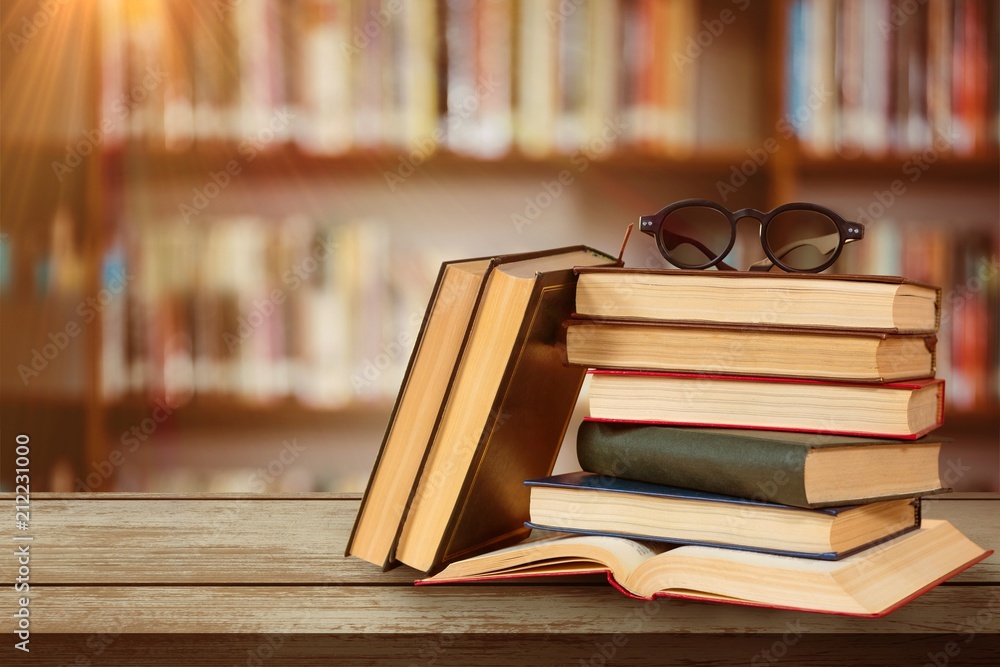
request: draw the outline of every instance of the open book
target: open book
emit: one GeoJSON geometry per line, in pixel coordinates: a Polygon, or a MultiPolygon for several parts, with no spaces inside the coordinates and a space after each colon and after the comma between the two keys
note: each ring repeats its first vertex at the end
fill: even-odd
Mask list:
{"type": "Polygon", "coordinates": [[[525,577],[606,573],[610,583],[627,595],[638,598],[672,597],[837,614],[875,617],[885,615],[993,553],[973,543],[947,521],[927,520],[922,528],[836,562],[806,559],[705,546],[670,546],[602,536],[557,536],[527,541],[516,546],[453,563],[433,577],[415,582],[419,585],[474,582],[525,577]]]}

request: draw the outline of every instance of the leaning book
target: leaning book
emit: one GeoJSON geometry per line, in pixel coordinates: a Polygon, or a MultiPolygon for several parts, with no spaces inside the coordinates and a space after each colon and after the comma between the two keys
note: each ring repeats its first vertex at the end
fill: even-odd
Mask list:
{"type": "Polygon", "coordinates": [[[585,368],[563,366],[555,343],[560,325],[572,309],[576,280],[575,267],[615,263],[617,259],[583,245],[528,254],[518,261],[498,265],[489,273],[466,343],[426,451],[426,455],[403,522],[394,554],[397,561],[422,571],[437,571],[443,564],[518,542],[527,535],[528,495],[522,480],[550,474],[584,379],[585,368]]]}
{"type": "Polygon", "coordinates": [[[613,586],[630,597],[648,600],[665,597],[864,617],[882,617],[994,553],[973,543],[947,521],[926,520],[921,528],[839,561],[824,561],[714,547],[685,545],[676,547],[612,537],[584,535],[546,537],[453,563],[434,576],[415,582],[419,585],[462,583],[585,574],[604,574],[613,586]]]}
{"type": "Polygon", "coordinates": [[[458,544],[471,533],[459,524],[457,497],[476,498],[471,480],[460,495],[465,478],[458,460],[465,455],[467,467],[492,442],[491,451],[507,452],[510,447],[524,446],[534,453],[530,463],[494,466],[486,477],[512,473],[515,498],[502,503],[492,496],[489,520],[477,513],[472,531],[485,541],[496,537],[497,533],[524,532],[522,515],[527,513],[527,494],[520,489],[520,481],[529,476],[547,473],[583,379],[583,370],[563,367],[552,344],[560,322],[570,313],[575,287],[574,266],[615,263],[615,259],[583,245],[548,250],[450,262],[442,266],[345,553],[387,568],[404,559],[428,568],[443,546],[430,535],[448,533],[450,544],[458,544]],[[544,403],[548,411],[538,412],[532,409],[544,403]],[[543,375],[549,381],[543,385],[534,380],[543,375]],[[415,530],[406,526],[415,520],[421,526],[415,530]],[[550,419],[563,412],[566,420],[550,419]],[[454,515],[456,526],[447,528],[454,515]],[[500,401],[509,394],[517,399],[500,401]]]}
{"type": "Polygon", "coordinates": [[[395,405],[347,547],[347,555],[354,555],[386,568],[390,565],[391,557],[427,447],[461,353],[489,272],[499,263],[518,260],[517,256],[494,258],[480,258],[444,263],[441,268],[395,405]]]}

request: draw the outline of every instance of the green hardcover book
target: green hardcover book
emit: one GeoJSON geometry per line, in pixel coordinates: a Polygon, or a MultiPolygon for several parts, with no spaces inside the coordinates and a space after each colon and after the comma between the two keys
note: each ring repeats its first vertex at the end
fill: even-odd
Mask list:
{"type": "Polygon", "coordinates": [[[941,440],[927,437],[912,442],[810,433],[704,428],[679,428],[648,424],[585,420],[578,431],[577,450],[580,466],[588,472],[806,508],[862,503],[942,492],[938,468],[941,440]]]}

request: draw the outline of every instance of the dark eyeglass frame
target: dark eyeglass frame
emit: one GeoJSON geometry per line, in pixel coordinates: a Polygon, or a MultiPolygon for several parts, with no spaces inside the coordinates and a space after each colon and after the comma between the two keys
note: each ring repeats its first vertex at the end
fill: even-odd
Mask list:
{"type": "Polygon", "coordinates": [[[654,237],[661,253],[668,262],[682,269],[697,270],[718,266],[722,270],[737,270],[723,261],[733,248],[737,239],[736,225],[742,219],[751,218],[759,222],[761,246],[768,258],[750,266],[750,271],[766,271],[775,265],[787,272],[799,273],[804,272],[811,273],[820,272],[831,266],[839,257],[845,245],[864,238],[864,225],[846,220],[832,210],[819,205],[803,202],[788,203],[766,212],[748,208],[732,211],[717,202],[701,199],[686,199],[668,205],[655,214],[640,217],[639,230],[654,237]],[[808,211],[821,214],[831,219],[838,229],[839,241],[836,250],[822,265],[807,269],[797,269],[784,264],[767,243],[767,229],[772,220],[779,215],[790,211],[808,211]],[[730,221],[731,237],[726,249],[717,256],[698,240],[670,232],[681,241],[695,246],[710,260],[703,264],[693,265],[677,261],[663,245],[661,230],[665,219],[672,213],[685,207],[707,207],[721,212],[730,221]]]}

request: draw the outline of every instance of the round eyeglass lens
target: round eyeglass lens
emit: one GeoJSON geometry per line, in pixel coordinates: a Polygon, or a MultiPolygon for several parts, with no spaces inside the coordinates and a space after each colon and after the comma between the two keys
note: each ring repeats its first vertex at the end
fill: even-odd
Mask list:
{"type": "Polygon", "coordinates": [[[816,269],[826,264],[835,253],[840,244],[840,235],[836,222],[825,214],[816,211],[802,210],[789,210],[776,215],[770,222],[767,229],[765,241],[772,254],[786,267],[799,271],[807,271],[816,269]]]}
{"type": "Polygon", "coordinates": [[[670,213],[664,220],[660,232],[660,240],[672,263],[683,268],[695,268],[703,266],[725,253],[732,240],[733,231],[727,216],[717,209],[703,206],[686,206],[670,213]]]}

